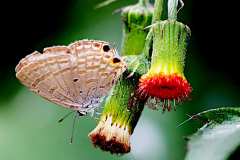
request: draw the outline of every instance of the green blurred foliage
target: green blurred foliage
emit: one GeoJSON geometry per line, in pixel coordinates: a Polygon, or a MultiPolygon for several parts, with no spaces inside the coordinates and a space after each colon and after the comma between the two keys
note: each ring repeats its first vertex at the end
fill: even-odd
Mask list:
{"type": "MultiPolygon", "coordinates": [[[[193,114],[210,108],[214,106],[234,105],[238,100],[238,91],[231,82],[220,73],[212,75],[204,65],[201,55],[197,49],[194,33],[190,41],[186,61],[185,75],[193,87],[193,93],[190,101],[178,106],[177,111],[163,114],[159,111],[155,111],[145,108],[143,113],[132,137],[132,153],[122,156],[113,155],[94,148],[87,137],[88,133],[95,127],[96,121],[88,117],[80,118],[76,130],[73,144],[69,144],[69,138],[72,126],[72,118],[69,118],[61,124],[56,123],[58,119],[69,111],[68,110],[48,102],[32,93],[20,84],[16,79],[13,71],[15,66],[12,66],[11,70],[4,77],[0,77],[6,79],[1,83],[0,112],[0,160],[7,160],[82,160],[102,159],[113,160],[119,159],[130,160],[182,160],[186,152],[186,144],[184,137],[194,132],[198,126],[195,122],[191,122],[179,128],[175,127],[187,118],[186,114],[193,114]],[[212,76],[212,81],[205,80],[208,76],[212,76]]],[[[94,9],[95,5],[101,2],[96,0],[87,1],[83,0],[73,0],[62,21],[61,28],[55,33],[49,35],[36,44],[34,49],[41,51],[45,47],[44,44],[67,44],[73,41],[85,38],[92,39],[100,39],[116,43],[120,47],[122,32],[120,18],[120,14],[112,14],[114,10],[135,2],[131,1],[122,0],[100,9],[94,9]]],[[[191,21],[191,2],[186,2],[184,10],[180,14],[181,20],[187,24],[191,21]]]]}

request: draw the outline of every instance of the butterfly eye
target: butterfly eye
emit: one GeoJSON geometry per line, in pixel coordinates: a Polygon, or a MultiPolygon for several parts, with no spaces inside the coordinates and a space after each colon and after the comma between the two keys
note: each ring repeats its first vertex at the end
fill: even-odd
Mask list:
{"type": "Polygon", "coordinates": [[[108,45],[104,45],[103,47],[103,51],[106,52],[108,52],[110,50],[110,46],[108,45]]]}
{"type": "Polygon", "coordinates": [[[112,63],[118,63],[122,61],[118,58],[116,57],[115,57],[114,57],[112,61],[114,62],[112,63]]]}

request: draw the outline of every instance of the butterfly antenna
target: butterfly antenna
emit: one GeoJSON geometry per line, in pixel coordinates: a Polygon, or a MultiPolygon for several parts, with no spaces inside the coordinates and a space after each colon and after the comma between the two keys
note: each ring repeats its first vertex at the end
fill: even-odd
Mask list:
{"type": "MultiPolygon", "coordinates": [[[[136,71],[140,65],[140,63],[136,64],[138,65],[135,65],[132,71],[126,78],[127,79],[133,76],[136,71]]],[[[137,57],[133,59],[131,63],[131,64],[135,63],[136,60],[137,62],[138,58],[139,57],[137,57]]]]}
{"type": "Polygon", "coordinates": [[[70,144],[74,143],[73,142],[74,134],[76,121],[77,116],[78,116],[77,112],[76,112],[73,119],[72,132],[71,130],[70,144]]]}
{"type": "Polygon", "coordinates": [[[74,112],[75,111],[72,111],[68,113],[60,119],[59,118],[58,123],[61,123],[62,122],[74,112]]]}
{"type": "Polygon", "coordinates": [[[116,42],[113,42],[112,45],[114,48],[117,54],[119,55],[119,51],[118,53],[119,49],[118,46],[116,42]]]}
{"type": "Polygon", "coordinates": [[[114,42],[115,46],[117,50],[120,50],[120,48],[118,44],[119,43],[114,42]]]}

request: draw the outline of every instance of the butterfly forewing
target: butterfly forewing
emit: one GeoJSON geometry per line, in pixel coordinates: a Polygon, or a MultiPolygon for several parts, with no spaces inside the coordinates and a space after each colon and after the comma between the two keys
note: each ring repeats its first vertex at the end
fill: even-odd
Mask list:
{"type": "Polygon", "coordinates": [[[123,72],[126,67],[124,61],[122,60],[118,63],[113,63],[113,59],[116,55],[116,52],[114,48],[106,48],[110,45],[105,41],[82,40],[73,43],[68,46],[58,46],[46,48],[43,53],[35,52],[27,56],[20,61],[16,68],[16,76],[21,82],[31,90],[43,97],[57,104],[82,112],[86,112],[98,103],[100,98],[108,93],[120,74],[123,72]]]}

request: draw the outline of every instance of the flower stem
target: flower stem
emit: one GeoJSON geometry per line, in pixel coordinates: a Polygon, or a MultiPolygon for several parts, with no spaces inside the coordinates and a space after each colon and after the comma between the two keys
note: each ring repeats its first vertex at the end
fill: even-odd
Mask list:
{"type": "Polygon", "coordinates": [[[180,0],[168,0],[168,19],[173,20],[177,20],[177,15],[178,9],[177,11],[178,1],[180,0]]]}
{"type": "Polygon", "coordinates": [[[150,60],[151,56],[150,55],[150,50],[152,43],[152,29],[150,29],[147,35],[144,48],[143,50],[143,54],[146,59],[149,60],[150,60]]]}
{"type": "Polygon", "coordinates": [[[162,14],[164,9],[163,5],[164,7],[164,0],[155,0],[154,7],[154,11],[153,15],[152,24],[153,24],[158,21],[162,18],[162,14]]]}
{"type": "MultiPolygon", "coordinates": [[[[154,7],[152,22],[152,25],[153,25],[159,21],[165,18],[165,15],[164,15],[167,9],[166,4],[167,4],[167,0],[155,0],[154,7]]],[[[150,60],[151,56],[150,49],[151,49],[152,41],[152,26],[151,28],[148,33],[143,51],[143,54],[146,59],[150,60]]]]}
{"type": "Polygon", "coordinates": [[[143,5],[147,5],[145,4],[149,3],[149,0],[139,0],[139,4],[143,5]]]}

